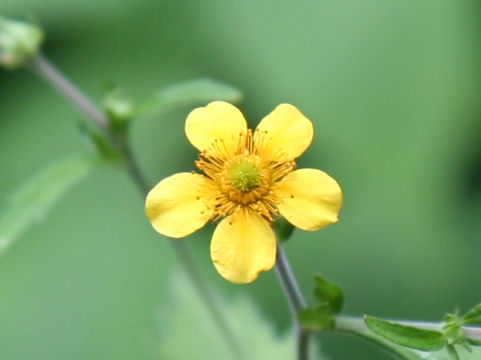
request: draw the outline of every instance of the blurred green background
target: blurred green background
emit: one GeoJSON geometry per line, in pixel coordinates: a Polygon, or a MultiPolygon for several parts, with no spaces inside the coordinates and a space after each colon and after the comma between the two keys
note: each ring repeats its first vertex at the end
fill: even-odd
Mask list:
{"type": "MultiPolygon", "coordinates": [[[[297,232],[285,247],[305,294],[310,291],[314,272],[343,286],[346,298],[345,313],[437,321],[447,311],[466,310],[481,300],[481,85],[480,2],[466,0],[396,1],[392,0],[224,1],[205,0],[193,1],[115,1],[3,0],[1,10],[6,17],[34,16],[47,31],[44,53],[95,99],[101,100],[104,83],[114,81],[139,100],[162,86],[197,77],[212,77],[236,86],[246,95],[240,106],[253,126],[280,102],[293,103],[315,123],[315,140],[309,151],[299,160],[299,167],[323,168],[341,183],[346,199],[339,223],[316,233],[297,232]]],[[[145,359],[160,358],[150,344],[156,341],[156,312],[167,305],[168,281],[177,261],[166,240],[154,233],[143,214],[143,198],[120,169],[103,168],[75,187],[53,210],[0,259],[0,358],[5,359],[145,359]]],[[[56,158],[85,149],[77,128],[81,115],[27,70],[16,72],[0,72],[0,203],[3,207],[16,186],[56,158]]],[[[178,171],[192,170],[196,152],[183,136],[184,119],[190,108],[181,108],[158,117],[141,118],[133,125],[132,145],[152,183],[178,171]]],[[[264,274],[254,284],[241,286],[228,283],[217,275],[209,259],[208,244],[214,226],[210,226],[185,241],[212,285],[233,301],[247,294],[281,335],[289,326],[289,310],[273,272],[264,274]]],[[[342,335],[320,335],[324,354],[334,359],[387,359],[370,345],[342,335]]]]}

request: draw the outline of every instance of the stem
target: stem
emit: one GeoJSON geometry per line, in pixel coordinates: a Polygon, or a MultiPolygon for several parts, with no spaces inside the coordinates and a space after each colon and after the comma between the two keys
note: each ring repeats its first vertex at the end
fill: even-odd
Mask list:
{"type": "MultiPolygon", "coordinates": [[[[53,65],[44,55],[37,53],[34,57],[31,64],[32,69],[50,85],[61,95],[71,102],[70,103],[84,113],[106,136],[123,154],[127,169],[137,187],[143,194],[147,194],[151,187],[141,170],[130,148],[127,143],[118,139],[109,129],[108,119],[100,109],[74,84],[53,65]]],[[[222,335],[233,354],[235,359],[240,360],[245,359],[245,355],[233,332],[228,324],[216,302],[214,297],[206,283],[202,277],[194,260],[184,242],[180,239],[170,239],[170,244],[191,280],[222,335]]]]}
{"type": "Polygon", "coordinates": [[[277,252],[277,256],[276,271],[290,305],[292,313],[297,315],[298,312],[307,306],[304,298],[300,290],[300,288],[294,275],[286,255],[280,245],[278,245],[277,252]]]}
{"type": "Polygon", "coordinates": [[[288,300],[295,326],[297,359],[300,360],[308,360],[308,348],[310,336],[310,332],[302,327],[297,318],[298,313],[303,309],[307,307],[305,300],[289,263],[288,259],[281,246],[278,244],[277,251],[277,255],[276,272],[279,280],[282,286],[282,288],[288,300]]]}
{"type": "Polygon", "coordinates": [[[54,88],[73,105],[81,111],[105,132],[109,124],[108,123],[107,118],[87,96],[52,64],[47,58],[40,53],[38,53],[33,57],[32,66],[35,72],[54,88]]]}

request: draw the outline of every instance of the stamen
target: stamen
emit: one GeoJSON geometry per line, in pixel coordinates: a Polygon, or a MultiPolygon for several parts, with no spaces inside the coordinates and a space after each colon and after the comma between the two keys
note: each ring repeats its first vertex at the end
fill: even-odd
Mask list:
{"type": "Polygon", "coordinates": [[[213,214],[211,220],[215,221],[231,214],[239,208],[247,209],[261,216],[270,222],[274,222],[273,215],[278,214],[277,205],[279,200],[271,188],[288,173],[295,169],[296,165],[294,161],[288,159],[287,153],[280,148],[272,152],[272,139],[267,130],[258,130],[254,133],[249,129],[238,134],[232,149],[228,149],[223,139],[215,139],[208,148],[199,155],[196,165],[210,180],[204,194],[213,204],[213,214]],[[265,157],[268,148],[270,158],[265,157]]]}

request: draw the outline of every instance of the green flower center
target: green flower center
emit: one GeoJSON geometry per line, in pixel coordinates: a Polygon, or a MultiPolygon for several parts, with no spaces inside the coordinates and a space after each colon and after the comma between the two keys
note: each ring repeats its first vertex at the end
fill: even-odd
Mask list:
{"type": "Polygon", "coordinates": [[[231,185],[238,190],[243,192],[247,192],[253,189],[261,184],[262,180],[261,169],[254,163],[250,161],[242,160],[233,163],[231,166],[227,177],[231,185]]]}

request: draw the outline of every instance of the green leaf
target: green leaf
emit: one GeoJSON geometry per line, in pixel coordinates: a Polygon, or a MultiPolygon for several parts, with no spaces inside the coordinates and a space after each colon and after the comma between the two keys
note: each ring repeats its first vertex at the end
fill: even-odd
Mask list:
{"type": "Polygon", "coordinates": [[[463,330],[462,329],[461,325],[463,325],[457,320],[459,319],[455,319],[454,321],[446,324],[443,328],[445,340],[446,343],[450,345],[461,345],[466,342],[465,341],[465,335],[463,330]]]}
{"type": "Polygon", "coordinates": [[[283,243],[284,242],[288,240],[292,234],[295,228],[295,227],[282,217],[280,217],[276,219],[275,224],[275,228],[279,242],[283,243]]]}
{"type": "Polygon", "coordinates": [[[440,332],[436,331],[423,329],[392,322],[366,315],[364,318],[366,324],[373,332],[399,345],[420,350],[431,351],[440,349],[444,347],[445,343],[444,335],[440,332]]]}
{"type": "Polygon", "coordinates": [[[463,324],[470,324],[481,323],[481,303],[480,303],[473,308],[464,315],[461,320],[463,324]]]}
{"type": "Polygon", "coordinates": [[[371,332],[368,334],[360,334],[364,339],[369,341],[381,348],[383,352],[387,352],[393,355],[395,359],[414,360],[425,360],[428,353],[404,347],[396,344],[384,338],[374,334],[371,332]]]}
{"type": "Polygon", "coordinates": [[[208,79],[194,79],[169,86],[161,89],[148,99],[138,104],[136,111],[137,115],[147,115],[155,114],[175,106],[189,106],[199,104],[203,104],[217,100],[221,100],[231,102],[237,102],[241,100],[242,94],[239,90],[232,86],[219,81],[208,79]]]}
{"type": "Polygon", "coordinates": [[[99,158],[83,154],[81,155],[71,156],[55,162],[49,165],[35,176],[31,179],[19,187],[17,191],[12,195],[10,203],[5,208],[0,216],[0,255],[17,240],[19,236],[33,224],[41,220],[54,204],[60,199],[63,194],[79,181],[88,175],[90,171],[100,163],[99,158]]]}
{"type": "Polygon", "coordinates": [[[428,360],[452,360],[453,356],[457,355],[459,359],[466,360],[477,360],[481,359],[481,348],[473,348],[472,352],[469,352],[462,348],[457,348],[456,351],[457,354],[455,355],[446,348],[440,351],[429,353],[426,354],[423,359],[428,360]]]}
{"type": "MultiPolygon", "coordinates": [[[[440,350],[428,352],[411,349],[403,347],[383,339],[378,336],[374,340],[374,336],[369,339],[397,356],[394,358],[399,358],[407,360],[453,360],[455,355],[446,347],[440,350]]],[[[475,348],[471,353],[462,348],[454,349],[461,360],[481,360],[481,349],[475,348]]]]}
{"type": "Polygon", "coordinates": [[[473,346],[477,346],[481,347],[481,340],[471,339],[466,339],[466,340],[469,344],[473,346]]]}
{"type": "Polygon", "coordinates": [[[452,360],[460,360],[459,355],[454,345],[450,345],[446,346],[447,353],[448,353],[452,360]]]}
{"type": "Polygon", "coordinates": [[[81,134],[84,135],[87,141],[98,154],[106,161],[112,163],[120,163],[123,159],[123,155],[121,154],[119,149],[117,149],[107,137],[105,133],[101,132],[98,128],[92,125],[90,122],[79,122],[79,126],[81,134]]]}
{"type": "Polygon", "coordinates": [[[327,304],[333,314],[339,313],[342,309],[344,301],[343,293],[340,287],[323,279],[323,277],[319,275],[315,275],[315,280],[314,297],[316,302],[320,305],[327,304]]]}
{"type": "Polygon", "coordinates": [[[327,305],[323,306],[319,306],[314,308],[307,308],[300,311],[298,315],[298,319],[302,325],[304,327],[309,330],[333,330],[335,327],[335,321],[332,315],[331,311],[327,305]]]}
{"type": "MultiPolygon", "coordinates": [[[[172,273],[170,285],[167,291],[168,297],[162,305],[158,318],[158,338],[151,343],[151,351],[156,359],[190,360],[235,359],[221,334],[206,309],[204,304],[193,287],[190,280],[183,272],[178,271],[172,273]]],[[[279,334],[274,328],[268,318],[264,316],[250,299],[246,297],[232,298],[227,299],[214,292],[216,302],[238,342],[243,349],[245,353],[243,358],[247,360],[262,360],[266,359],[291,360],[296,358],[295,343],[292,329],[279,334]]],[[[325,358],[320,355],[316,346],[312,345],[310,359],[321,360],[325,358]]]]}

